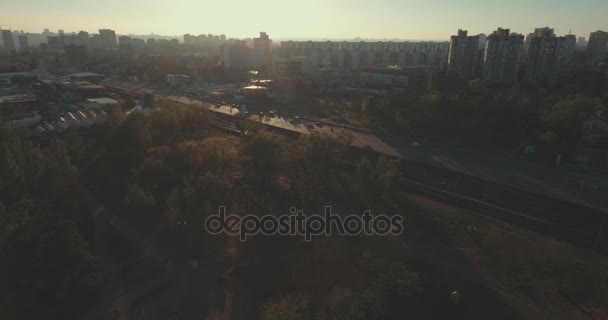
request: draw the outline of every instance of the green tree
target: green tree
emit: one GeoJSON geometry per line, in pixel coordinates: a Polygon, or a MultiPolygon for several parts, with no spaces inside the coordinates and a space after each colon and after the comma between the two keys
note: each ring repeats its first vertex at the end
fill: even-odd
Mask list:
{"type": "Polygon", "coordinates": [[[358,299],[350,288],[336,287],[330,291],[325,300],[325,303],[322,307],[318,319],[321,320],[350,320],[363,319],[364,315],[360,307],[358,299]]]}
{"type": "Polygon", "coordinates": [[[271,300],[263,306],[262,315],[262,320],[308,320],[312,319],[312,314],[310,308],[310,299],[308,296],[301,294],[283,294],[271,300]]]}
{"type": "Polygon", "coordinates": [[[280,154],[286,145],[284,140],[277,136],[266,131],[262,130],[257,132],[244,141],[241,148],[241,152],[246,158],[246,167],[259,177],[263,183],[268,184],[272,175],[277,172],[279,164],[281,160],[280,154]]]}
{"type": "Polygon", "coordinates": [[[380,185],[387,191],[391,190],[394,185],[396,184],[399,177],[399,164],[398,160],[394,159],[390,159],[382,155],[378,160],[376,167],[376,177],[380,185]]]}

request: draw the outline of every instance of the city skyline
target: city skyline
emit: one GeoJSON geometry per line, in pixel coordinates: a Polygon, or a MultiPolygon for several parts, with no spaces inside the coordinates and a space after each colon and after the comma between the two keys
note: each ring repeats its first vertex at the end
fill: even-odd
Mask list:
{"type": "Polygon", "coordinates": [[[276,39],[352,39],[358,37],[368,39],[446,40],[458,29],[468,30],[470,34],[489,33],[499,27],[508,28],[517,33],[525,34],[537,27],[551,26],[557,35],[574,34],[587,37],[592,31],[608,29],[608,23],[602,13],[608,11],[608,2],[599,0],[587,0],[582,6],[565,1],[538,0],[533,3],[517,0],[506,3],[494,1],[467,0],[456,3],[448,0],[432,0],[421,3],[413,1],[380,0],[371,5],[360,0],[352,1],[341,0],[329,1],[312,0],[303,5],[275,0],[253,2],[241,1],[229,4],[217,3],[199,3],[189,0],[174,3],[163,0],[146,1],[138,0],[124,3],[112,0],[102,2],[60,0],[50,3],[38,0],[29,0],[5,5],[0,15],[0,28],[38,33],[47,27],[55,32],[59,29],[75,32],[82,30],[93,32],[105,28],[116,30],[118,34],[161,34],[169,36],[181,36],[185,34],[225,34],[231,37],[241,38],[250,37],[263,30],[272,35],[276,39]],[[551,16],[543,14],[551,11],[551,16]]]}

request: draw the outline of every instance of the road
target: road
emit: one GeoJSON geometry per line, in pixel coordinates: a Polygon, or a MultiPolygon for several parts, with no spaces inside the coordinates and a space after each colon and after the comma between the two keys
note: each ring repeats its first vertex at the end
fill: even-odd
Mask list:
{"type": "Polygon", "coordinates": [[[527,191],[471,176],[412,162],[402,164],[400,186],[410,192],[427,196],[474,210],[526,228],[582,246],[608,251],[608,236],[604,224],[607,216],[606,211],[574,202],[527,191]]]}
{"type": "MultiPolygon", "coordinates": [[[[253,115],[249,118],[272,127],[290,131],[299,134],[309,134],[315,132],[324,132],[332,135],[338,129],[344,129],[353,136],[353,146],[408,161],[430,165],[435,167],[469,175],[534,193],[538,193],[606,210],[608,206],[608,199],[605,195],[608,191],[608,177],[582,173],[566,168],[540,166],[518,159],[507,159],[487,153],[448,146],[422,143],[410,137],[397,136],[386,133],[373,133],[365,129],[357,129],[327,123],[309,128],[307,124],[323,121],[312,119],[293,122],[293,114],[282,114],[271,118],[266,111],[265,116],[253,115]]],[[[236,118],[239,110],[228,105],[218,107],[214,104],[182,96],[180,90],[168,88],[163,90],[148,87],[140,83],[135,84],[108,80],[102,83],[116,90],[136,96],[142,96],[146,93],[164,97],[178,103],[197,105],[207,108],[213,112],[236,118]]]]}

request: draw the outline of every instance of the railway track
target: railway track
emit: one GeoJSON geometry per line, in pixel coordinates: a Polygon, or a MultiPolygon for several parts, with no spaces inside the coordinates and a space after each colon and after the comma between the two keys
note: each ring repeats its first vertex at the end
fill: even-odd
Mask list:
{"type": "Polygon", "coordinates": [[[533,193],[471,176],[417,163],[402,163],[402,170],[400,182],[401,187],[410,192],[424,195],[474,210],[517,225],[526,228],[581,246],[595,248],[604,252],[608,252],[608,232],[604,230],[608,213],[603,209],[542,194],[533,193]]]}

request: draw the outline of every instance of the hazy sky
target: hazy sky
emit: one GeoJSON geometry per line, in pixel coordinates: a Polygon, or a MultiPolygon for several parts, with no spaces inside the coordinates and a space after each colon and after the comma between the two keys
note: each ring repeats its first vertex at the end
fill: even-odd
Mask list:
{"type": "Polygon", "coordinates": [[[120,33],[179,35],[186,33],[196,34],[203,33],[225,34],[231,37],[248,37],[256,35],[260,31],[266,31],[274,38],[351,38],[355,37],[374,38],[433,39],[445,40],[459,28],[468,29],[470,33],[488,33],[500,26],[507,27],[516,32],[528,34],[534,27],[547,26],[555,27],[558,34],[567,34],[571,28],[573,34],[588,36],[590,31],[608,30],[608,0],[363,0],[306,0],[300,1],[280,0],[89,0],[0,0],[0,28],[40,33],[45,27],[55,31],[62,28],[65,32],[83,30],[96,33],[99,28],[111,28],[120,33]]]}

